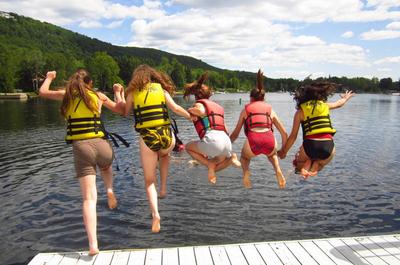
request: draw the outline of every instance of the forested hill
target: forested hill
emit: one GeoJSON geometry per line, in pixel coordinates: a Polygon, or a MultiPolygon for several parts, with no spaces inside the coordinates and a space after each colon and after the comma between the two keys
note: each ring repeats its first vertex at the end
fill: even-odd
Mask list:
{"type": "MultiPolygon", "coordinates": [[[[61,85],[73,71],[80,67],[87,68],[91,73],[98,87],[103,90],[110,90],[114,82],[128,83],[134,68],[141,64],[146,63],[170,75],[178,88],[182,88],[185,83],[193,81],[206,69],[209,73],[208,83],[216,90],[242,91],[251,89],[255,84],[256,73],[220,69],[188,56],[177,55],[150,48],[124,47],[117,46],[73,32],[51,24],[15,14],[0,11],[0,92],[9,92],[19,89],[26,91],[35,90],[33,79],[45,75],[47,70],[57,70],[56,85],[61,85]]],[[[331,77],[335,81],[347,85],[356,90],[378,92],[397,87],[398,83],[388,79],[382,80],[359,78],[348,79],[344,77],[340,78],[331,77]],[[385,87],[380,86],[382,81],[385,87]]],[[[268,91],[291,91],[298,85],[299,81],[291,78],[283,79],[275,79],[265,78],[265,85],[268,91]]]]}

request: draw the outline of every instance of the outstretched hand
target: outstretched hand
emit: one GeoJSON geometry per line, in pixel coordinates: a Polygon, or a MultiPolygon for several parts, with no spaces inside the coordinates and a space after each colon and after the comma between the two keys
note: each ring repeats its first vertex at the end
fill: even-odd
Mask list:
{"type": "Polygon", "coordinates": [[[46,79],[49,79],[54,80],[56,77],[56,71],[48,71],[46,75],[46,79]]]}
{"type": "Polygon", "coordinates": [[[346,101],[352,97],[355,93],[351,90],[349,91],[350,90],[346,90],[344,94],[340,94],[340,97],[346,100],[346,101]]]}

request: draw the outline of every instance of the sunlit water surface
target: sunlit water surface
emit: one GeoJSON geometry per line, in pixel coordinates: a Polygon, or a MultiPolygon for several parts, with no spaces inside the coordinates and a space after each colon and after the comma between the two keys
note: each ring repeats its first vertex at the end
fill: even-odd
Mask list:
{"type": "MultiPolygon", "coordinates": [[[[332,111],[333,123],[338,132],[335,136],[337,154],[333,161],[316,177],[306,181],[292,172],[291,160],[301,143],[301,131],[295,144],[281,164],[287,179],[287,189],[279,190],[272,167],[264,156],[257,157],[251,161],[253,188],[249,190],[242,186],[240,169],[230,168],[218,173],[218,182],[215,187],[207,183],[207,170],[201,166],[191,167],[188,163],[189,157],[186,153],[173,155],[171,162],[167,197],[159,202],[162,225],[161,233],[153,235],[150,231],[151,218],[145,192],[142,171],[139,162],[138,137],[133,128],[133,121],[129,118],[123,118],[105,111],[104,118],[108,129],[125,137],[131,144],[130,148],[121,147],[115,150],[121,171],[115,171],[115,191],[119,201],[118,210],[108,211],[102,180],[98,177],[98,236],[101,249],[151,248],[159,247],[263,241],[365,235],[400,232],[400,188],[399,183],[400,161],[400,120],[400,97],[385,95],[371,95],[361,94],[354,97],[343,108],[332,111]]],[[[71,146],[64,143],[64,122],[58,113],[58,102],[52,102],[41,99],[32,99],[25,102],[13,101],[0,101],[0,198],[1,202],[0,221],[0,264],[26,263],[38,252],[72,251],[87,250],[87,241],[81,214],[81,201],[79,183],[74,177],[71,146]]],[[[225,107],[227,127],[233,129],[243,105],[248,102],[248,94],[214,95],[215,100],[225,107]]],[[[290,133],[295,106],[289,94],[267,94],[267,99],[290,133]]],[[[180,131],[179,136],[185,142],[195,138],[193,126],[182,118],[176,117],[180,131]]],[[[243,131],[232,147],[239,154],[244,140],[243,131]]],[[[192,103],[176,99],[179,104],[187,107],[192,103]]],[[[340,98],[336,94],[330,101],[340,98]]],[[[275,132],[279,143],[281,137],[275,132]]]]}

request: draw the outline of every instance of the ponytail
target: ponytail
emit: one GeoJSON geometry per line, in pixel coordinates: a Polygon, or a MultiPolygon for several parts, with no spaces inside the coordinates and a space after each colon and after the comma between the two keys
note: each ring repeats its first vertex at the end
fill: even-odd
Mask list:
{"type": "Polygon", "coordinates": [[[207,80],[208,76],[208,72],[204,72],[199,78],[198,80],[191,83],[186,84],[185,87],[184,94],[184,98],[186,98],[190,95],[194,95],[196,99],[207,99],[211,96],[212,92],[210,88],[206,85],[203,83],[207,80]]]}
{"type": "Polygon", "coordinates": [[[256,101],[263,101],[265,96],[265,91],[263,83],[263,72],[259,69],[256,80],[256,88],[252,89],[250,93],[250,97],[254,99],[256,101]]]}

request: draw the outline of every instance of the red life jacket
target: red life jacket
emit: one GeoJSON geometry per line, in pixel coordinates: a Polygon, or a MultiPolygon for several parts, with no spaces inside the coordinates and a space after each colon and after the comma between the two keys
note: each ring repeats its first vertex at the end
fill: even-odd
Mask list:
{"type": "Polygon", "coordinates": [[[202,99],[195,102],[200,103],[205,107],[206,113],[206,117],[200,118],[199,116],[196,122],[195,120],[193,123],[195,127],[196,131],[201,139],[203,138],[207,130],[213,129],[214,130],[226,131],[224,120],[224,111],[223,107],[216,103],[210,100],[206,99],[202,99]]]}
{"type": "Polygon", "coordinates": [[[245,134],[247,135],[248,130],[252,129],[253,128],[267,128],[271,130],[272,132],[272,124],[271,113],[272,109],[271,105],[266,103],[263,101],[255,101],[246,105],[245,108],[247,116],[244,123],[245,134]]]}

